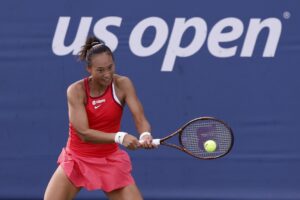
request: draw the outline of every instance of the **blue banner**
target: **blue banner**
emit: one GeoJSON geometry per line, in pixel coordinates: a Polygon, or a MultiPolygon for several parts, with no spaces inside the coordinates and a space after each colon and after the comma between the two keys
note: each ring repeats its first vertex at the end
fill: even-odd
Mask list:
{"type": "MultiPolygon", "coordinates": [[[[299,80],[300,48],[300,1],[294,0],[278,1],[264,0],[240,1],[236,0],[220,1],[179,0],[169,1],[67,1],[7,0],[1,2],[0,13],[0,137],[0,199],[42,199],[47,184],[57,166],[56,162],[61,149],[65,146],[68,135],[68,116],[66,90],[70,84],[87,76],[84,63],[78,61],[77,55],[87,36],[94,35],[103,40],[114,51],[117,73],[129,77],[133,81],[147,117],[151,124],[153,135],[158,138],[168,135],[193,118],[203,116],[212,116],[225,120],[232,128],[235,135],[235,144],[230,154],[223,158],[209,161],[198,160],[176,150],[163,147],[150,151],[129,151],[133,164],[133,174],[145,199],[206,199],[293,200],[300,199],[300,145],[299,122],[300,105],[299,80]]],[[[130,111],[126,108],[122,121],[122,130],[136,135],[135,127],[130,111]]],[[[81,191],[78,198],[104,198],[104,193],[81,191]]]]}

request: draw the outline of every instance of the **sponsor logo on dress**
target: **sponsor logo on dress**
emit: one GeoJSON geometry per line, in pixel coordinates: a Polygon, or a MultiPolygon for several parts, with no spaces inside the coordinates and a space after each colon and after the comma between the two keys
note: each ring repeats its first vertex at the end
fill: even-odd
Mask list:
{"type": "Polygon", "coordinates": [[[101,107],[101,105],[107,100],[105,99],[102,99],[98,100],[93,100],[92,103],[93,107],[94,105],[94,109],[99,109],[97,108],[101,107]]]}

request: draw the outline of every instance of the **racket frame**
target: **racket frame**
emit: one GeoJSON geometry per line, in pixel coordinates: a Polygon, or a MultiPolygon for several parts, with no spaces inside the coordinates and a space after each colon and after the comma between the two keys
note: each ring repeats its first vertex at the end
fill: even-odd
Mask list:
{"type": "Polygon", "coordinates": [[[231,128],[223,121],[213,117],[203,116],[205,117],[199,117],[192,120],[183,125],[183,126],[176,131],[169,135],[165,137],[160,139],[160,144],[163,145],[171,147],[182,151],[196,158],[206,160],[210,160],[222,157],[229,153],[231,150],[233,146],[234,140],[233,132],[231,128]],[[193,154],[185,148],[182,142],[182,136],[181,138],[184,129],[190,124],[199,120],[213,120],[218,122],[224,125],[229,131],[231,135],[231,142],[230,146],[226,152],[220,155],[212,157],[206,157],[208,158],[203,157],[199,157],[193,154]],[[167,140],[173,137],[178,134],[179,142],[179,146],[175,144],[164,142],[167,140]]]}

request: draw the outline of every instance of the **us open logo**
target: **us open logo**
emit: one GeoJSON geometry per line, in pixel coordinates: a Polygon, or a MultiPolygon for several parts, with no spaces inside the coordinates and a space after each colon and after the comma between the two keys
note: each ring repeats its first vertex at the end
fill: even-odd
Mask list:
{"type": "MultiPolygon", "coordinates": [[[[259,18],[250,18],[245,24],[241,19],[234,17],[229,17],[221,19],[214,24],[209,31],[205,19],[198,17],[193,17],[188,19],[184,18],[175,18],[173,28],[169,27],[165,20],[159,17],[149,17],[142,20],[135,25],[130,34],[128,40],[129,48],[134,55],[141,57],[146,57],[154,55],[166,45],[166,51],[162,62],[161,71],[168,72],[172,72],[177,58],[185,58],[193,55],[199,51],[206,43],[209,53],[213,56],[219,58],[227,58],[235,56],[244,57],[252,57],[260,33],[264,30],[268,30],[268,35],[264,45],[264,49],[262,53],[262,57],[274,57],[277,49],[282,30],[282,22],[277,18],[272,17],[263,19],[259,18]],[[155,37],[150,45],[144,46],[142,42],[145,31],[150,27],[155,29],[155,37]],[[190,40],[189,44],[185,46],[181,46],[181,42],[187,29],[194,28],[194,36],[190,40]],[[234,45],[231,42],[241,39],[242,34],[244,36],[242,46],[234,45]],[[229,27],[230,31],[223,31],[228,29],[229,27]]],[[[59,56],[64,56],[70,54],[76,55],[85,41],[91,28],[93,17],[81,17],[75,37],[73,41],[69,46],[65,46],[64,44],[71,18],[70,16],[61,16],[58,20],[52,44],[53,53],[59,56]]],[[[123,18],[116,16],[109,16],[97,20],[93,28],[94,35],[105,41],[112,51],[117,49],[119,41],[117,35],[109,31],[108,27],[112,26],[120,28],[123,22],[123,18]]]]}

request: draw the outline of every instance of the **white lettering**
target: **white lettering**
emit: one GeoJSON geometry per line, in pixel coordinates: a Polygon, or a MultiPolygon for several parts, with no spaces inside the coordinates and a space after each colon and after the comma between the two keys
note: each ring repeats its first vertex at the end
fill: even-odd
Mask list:
{"type": "Polygon", "coordinates": [[[187,57],[192,55],[198,51],[202,46],[205,41],[207,32],[207,27],[206,23],[203,19],[198,17],[194,17],[186,21],[185,18],[179,18],[175,19],[173,30],[172,30],[165,57],[163,62],[161,71],[172,71],[175,63],[176,57],[187,57]],[[195,30],[195,32],[194,37],[188,46],[184,47],[180,47],[180,44],[182,40],[182,37],[185,31],[192,26],[195,30]]]}
{"type": "Polygon", "coordinates": [[[131,50],[135,55],[143,57],[152,55],[162,48],[168,37],[168,26],[164,20],[160,18],[156,17],[150,17],[143,20],[136,25],[133,30],[130,36],[129,41],[129,45],[131,50]],[[155,28],[156,32],[154,40],[150,46],[146,47],[145,48],[142,44],[143,34],[147,28],[151,27],[151,26],[155,28]]]}
{"type": "MultiPolygon", "coordinates": [[[[169,35],[169,29],[168,25],[164,19],[157,17],[149,17],[138,22],[131,32],[128,39],[129,48],[134,55],[142,57],[150,56],[156,53],[163,48],[169,37],[161,69],[161,71],[169,72],[173,70],[177,57],[182,58],[192,56],[200,50],[207,39],[207,47],[210,54],[216,57],[221,58],[231,57],[237,55],[238,45],[232,43],[240,39],[244,32],[244,23],[240,19],[231,17],[222,19],[212,26],[211,31],[209,31],[205,19],[198,17],[194,17],[189,19],[183,18],[175,18],[173,27],[169,35]],[[143,43],[145,36],[145,31],[152,26],[155,30],[154,38],[150,45],[144,46],[143,43]],[[192,27],[195,32],[193,36],[189,38],[184,38],[185,32],[192,27]],[[186,46],[182,46],[182,40],[190,42],[186,46]]],[[[276,18],[270,18],[264,19],[252,18],[249,22],[241,50],[240,57],[252,57],[257,41],[258,37],[262,30],[268,29],[268,33],[262,57],[274,57],[277,49],[282,29],[282,24],[280,20],[276,18]]],[[[54,53],[59,56],[63,56],[72,53],[73,55],[78,54],[88,35],[93,17],[81,17],[76,35],[71,44],[65,46],[65,41],[71,17],[64,16],[59,18],[52,43],[52,49],[54,53]]],[[[93,28],[95,36],[105,41],[112,51],[116,50],[118,46],[118,37],[107,29],[110,26],[121,27],[122,17],[110,16],[98,20],[93,28]]]]}
{"type": "Polygon", "coordinates": [[[108,45],[112,51],[115,51],[118,45],[118,38],[113,34],[107,30],[107,26],[113,26],[111,25],[119,27],[121,26],[122,18],[120,17],[105,17],[98,21],[97,22],[94,27],[94,32],[95,36],[99,38],[107,43],[107,47],[108,45]]]}
{"type": "Polygon", "coordinates": [[[67,32],[70,20],[70,17],[60,17],[58,21],[52,44],[52,49],[55,54],[61,56],[66,55],[72,52],[73,52],[73,55],[77,55],[80,50],[82,45],[85,41],[88,34],[92,19],[92,17],[83,17],[81,18],[77,33],[73,42],[71,45],[67,46],[64,45],[64,41],[66,37],[67,32]]]}
{"type": "Polygon", "coordinates": [[[221,41],[222,42],[229,42],[233,41],[237,39],[242,35],[244,27],[242,21],[236,18],[227,18],[220,20],[212,29],[209,35],[207,43],[208,45],[208,49],[212,55],[216,56],[217,57],[230,57],[235,55],[237,50],[237,46],[229,47],[225,48],[220,46],[221,41]],[[231,31],[229,32],[223,32],[226,27],[231,27],[231,31]]]}
{"type": "Polygon", "coordinates": [[[251,19],[249,25],[247,33],[245,38],[243,47],[241,53],[241,57],[251,57],[256,43],[257,38],[260,32],[263,28],[269,28],[269,32],[266,44],[264,49],[263,56],[264,57],[274,57],[281,34],[282,26],[281,21],[276,18],[268,18],[261,22],[261,19],[251,19]]]}

